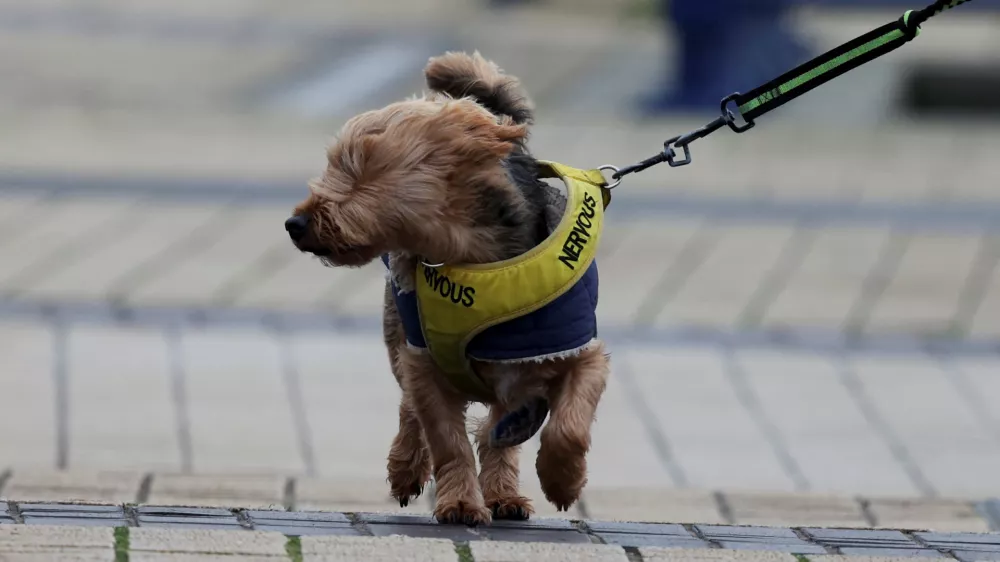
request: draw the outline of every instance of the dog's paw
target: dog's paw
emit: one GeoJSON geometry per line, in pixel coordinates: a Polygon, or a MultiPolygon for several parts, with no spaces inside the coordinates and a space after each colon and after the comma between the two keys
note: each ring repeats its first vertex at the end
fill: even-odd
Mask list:
{"type": "Polygon", "coordinates": [[[439,523],[446,524],[463,524],[472,527],[491,524],[492,518],[491,510],[484,506],[479,506],[466,502],[460,502],[445,504],[439,503],[434,512],[434,516],[439,523]]]}
{"type": "Polygon", "coordinates": [[[525,497],[518,496],[516,497],[499,499],[486,502],[490,508],[494,519],[499,520],[523,521],[528,520],[534,511],[530,500],[525,497]]]}
{"type": "Polygon", "coordinates": [[[423,492],[423,485],[415,482],[403,486],[400,488],[393,487],[391,491],[391,496],[398,501],[401,508],[407,507],[411,501],[417,499],[423,492]]]}

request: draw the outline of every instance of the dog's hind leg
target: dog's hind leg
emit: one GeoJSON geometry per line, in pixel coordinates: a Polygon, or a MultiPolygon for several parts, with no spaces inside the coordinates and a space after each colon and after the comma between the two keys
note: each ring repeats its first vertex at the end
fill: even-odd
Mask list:
{"type": "Polygon", "coordinates": [[[492,519],[490,510],[486,506],[477,478],[475,456],[466,432],[466,399],[449,386],[429,355],[406,349],[400,351],[400,363],[402,370],[404,394],[410,397],[414,410],[424,431],[431,455],[437,494],[434,515],[440,523],[463,523],[471,526],[489,523],[492,519]]]}
{"type": "Polygon", "coordinates": [[[540,448],[536,462],[536,469],[542,489],[547,499],[560,510],[566,510],[578,500],[587,480],[587,469],[586,456],[591,443],[591,427],[594,420],[597,406],[604,391],[609,373],[609,363],[602,344],[587,349],[579,356],[566,361],[568,368],[561,378],[554,381],[549,396],[551,407],[550,418],[540,435],[540,448]]]}
{"type": "Polygon", "coordinates": [[[490,407],[489,419],[477,430],[476,441],[481,468],[479,479],[486,505],[490,508],[495,519],[518,520],[527,520],[533,512],[530,500],[519,493],[519,468],[520,446],[514,446],[503,448],[495,448],[490,445],[490,430],[508,413],[502,406],[495,404],[490,407]]]}

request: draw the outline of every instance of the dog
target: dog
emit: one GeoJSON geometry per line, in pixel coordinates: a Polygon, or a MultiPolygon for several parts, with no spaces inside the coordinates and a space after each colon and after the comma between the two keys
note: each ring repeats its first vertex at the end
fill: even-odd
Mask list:
{"type": "MultiPolygon", "coordinates": [[[[296,247],[330,266],[361,267],[381,257],[388,268],[383,313],[383,333],[393,375],[401,388],[398,433],[391,444],[387,466],[391,494],[403,507],[421,494],[432,473],[436,484],[435,518],[442,523],[481,525],[496,519],[525,520],[533,513],[532,502],[519,491],[519,443],[532,435],[549,415],[541,434],[535,470],[546,499],[563,512],[577,501],[587,481],[587,454],[591,445],[591,427],[609,375],[609,354],[595,332],[574,348],[527,360],[468,360],[487,394],[483,396],[455,387],[425,347],[413,344],[422,335],[411,333],[400,299],[416,292],[420,281],[444,283],[436,270],[439,264],[491,264],[520,257],[548,239],[562,211],[552,211],[555,189],[542,180],[542,165],[527,150],[528,129],[533,122],[533,106],[517,80],[480,55],[450,52],[431,59],[424,70],[428,93],[349,118],[328,150],[328,163],[322,176],[310,182],[308,197],[296,207],[284,226],[296,247]],[[541,418],[528,422],[527,434],[514,439],[514,446],[491,446],[491,430],[541,411],[541,418]],[[486,403],[490,414],[475,432],[480,471],[467,433],[466,412],[472,402],[486,403]]],[[[446,283],[456,307],[473,299],[469,289],[446,283]]],[[[579,219],[582,226],[594,221],[592,198],[579,219]]],[[[585,305],[596,307],[596,284],[592,301],[585,305]]],[[[581,249],[587,237],[576,236],[581,249]]]]}

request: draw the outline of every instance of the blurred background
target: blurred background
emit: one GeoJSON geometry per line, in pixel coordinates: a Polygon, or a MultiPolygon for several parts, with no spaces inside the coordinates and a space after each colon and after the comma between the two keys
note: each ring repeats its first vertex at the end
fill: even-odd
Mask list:
{"type": "MultiPolygon", "coordinates": [[[[917,0],[712,0],[365,0],[172,0],[2,0],[0,15],[0,469],[288,474],[366,482],[384,496],[385,456],[395,431],[398,394],[380,339],[381,264],[355,270],[330,270],[295,251],[281,225],[325,163],[325,149],[346,117],[420,91],[425,60],[447,50],[478,50],[521,79],[538,106],[532,146],[537,156],[580,167],[630,164],[659,152],[664,141],[715,118],[720,98],[748,90],[828,49],[924,6],[917,0]]],[[[1000,190],[1000,1],[976,0],[928,21],[918,40],[765,116],[744,136],[724,130],[693,145],[694,164],[677,170],[662,166],[627,178],[615,194],[602,247],[601,330],[613,350],[614,373],[595,425],[591,490],[716,489],[981,498],[1000,493],[1000,190]]],[[[522,458],[524,486],[536,490],[532,442],[522,458]]]]}

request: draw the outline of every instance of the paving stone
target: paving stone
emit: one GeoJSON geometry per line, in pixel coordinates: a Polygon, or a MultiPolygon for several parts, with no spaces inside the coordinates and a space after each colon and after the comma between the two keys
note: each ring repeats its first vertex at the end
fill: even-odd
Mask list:
{"type": "MultiPolygon", "coordinates": [[[[129,562],[232,562],[235,557],[230,554],[212,554],[168,553],[146,552],[131,552],[129,556],[129,562]]],[[[271,556],[250,556],[242,555],[238,558],[240,562],[273,562],[284,561],[285,557],[271,556]]]]}
{"type": "Polygon", "coordinates": [[[974,503],[969,501],[938,499],[916,499],[873,498],[869,502],[869,511],[873,514],[877,526],[900,529],[914,529],[953,532],[985,532],[990,530],[989,523],[977,510],[974,503]]]}
{"type": "Polygon", "coordinates": [[[598,257],[601,270],[601,297],[598,304],[598,317],[609,324],[626,325],[633,323],[638,315],[643,313],[642,308],[645,303],[656,296],[651,294],[665,273],[669,271],[688,240],[697,232],[700,221],[680,219],[668,225],[648,222],[634,222],[622,227],[625,232],[611,255],[598,257]],[[650,255],[657,255],[659,259],[653,260],[646,259],[650,255]]]}
{"type": "Polygon", "coordinates": [[[228,528],[235,529],[242,528],[235,515],[230,510],[219,508],[203,508],[142,505],[137,508],[138,523],[143,527],[178,527],[208,529],[228,528]]]}
{"type": "Polygon", "coordinates": [[[796,558],[789,553],[745,550],[719,549],[681,549],[648,547],[638,548],[644,562],[686,562],[691,561],[734,562],[796,562],[796,558]]]}
{"type": "MultiPolygon", "coordinates": [[[[344,512],[385,512],[428,513],[432,510],[430,494],[425,493],[405,508],[400,508],[398,502],[390,496],[389,487],[384,478],[356,478],[348,475],[354,470],[346,468],[344,478],[297,478],[295,485],[295,509],[300,510],[333,511],[344,512]]],[[[388,445],[391,441],[381,443],[382,457],[386,455],[388,445]]],[[[334,430],[330,433],[339,434],[343,432],[334,430]]],[[[328,424],[319,427],[330,427],[328,424]]]]}
{"type": "MultiPolygon", "coordinates": [[[[289,341],[289,351],[296,362],[305,416],[312,432],[316,471],[325,481],[303,478],[298,485],[297,496],[301,499],[300,506],[347,511],[402,511],[397,504],[390,503],[385,477],[387,453],[398,429],[399,385],[391,375],[386,377],[391,371],[381,338],[369,332],[332,338],[327,334],[304,334],[289,341]],[[341,481],[357,488],[351,493],[336,484],[341,481]],[[345,392],[345,385],[349,385],[351,392],[345,392]],[[337,366],[335,374],[330,368],[337,366]]],[[[425,496],[416,501],[407,511],[430,512],[429,498],[425,496]]],[[[385,288],[383,279],[379,286],[385,288]]],[[[381,295],[377,302],[381,307],[381,295]]]]}
{"type": "Polygon", "coordinates": [[[877,555],[870,556],[858,555],[826,554],[811,554],[809,557],[809,562],[913,562],[914,556],[897,556],[887,555],[883,556],[877,555]]]}
{"type": "Polygon", "coordinates": [[[784,528],[768,527],[724,526],[696,525],[706,539],[717,541],[724,548],[733,549],[771,550],[781,552],[791,552],[800,554],[825,553],[825,549],[820,545],[812,544],[801,539],[790,529],[784,528]]]}
{"type": "Polygon", "coordinates": [[[708,548],[708,544],[690,534],[683,526],[676,524],[657,524],[614,522],[587,521],[587,526],[593,534],[597,536],[605,543],[628,547],[654,546],[696,548],[708,548]]]}
{"type": "MultiPolygon", "coordinates": [[[[650,407],[670,447],[671,456],[684,473],[687,486],[696,489],[768,489],[778,491],[792,491],[793,483],[782,468],[765,436],[742,405],[726,373],[725,359],[715,348],[701,347],[658,349],[645,347],[629,350],[618,361],[627,361],[641,395],[656,398],[650,407]],[[726,462],[720,462],[719,451],[726,451],[726,462]]],[[[633,441],[617,438],[634,449],[633,441]]]]}
{"type": "Polygon", "coordinates": [[[595,519],[625,521],[699,523],[725,523],[724,519],[719,512],[716,500],[712,493],[707,491],[638,487],[628,488],[587,488],[584,492],[588,514],[595,519]]]}
{"type": "Polygon", "coordinates": [[[85,526],[127,526],[124,509],[119,505],[54,504],[36,503],[20,503],[19,508],[25,524],[34,525],[62,525],[85,526]]]}
{"type": "Polygon", "coordinates": [[[112,240],[118,231],[133,221],[128,208],[136,203],[134,197],[117,197],[97,196],[92,198],[67,197],[50,200],[46,205],[44,212],[32,214],[30,228],[20,228],[16,237],[9,235],[0,246],[0,285],[5,291],[15,290],[49,274],[52,269],[52,260],[62,252],[85,253],[88,246],[100,245],[105,240],[112,240]],[[29,253],[23,250],[31,247],[29,253]],[[78,244],[86,245],[74,248],[78,244]]]}
{"type": "Polygon", "coordinates": [[[153,479],[147,504],[155,505],[217,506],[256,508],[264,509],[282,507],[285,479],[279,476],[231,475],[223,478],[204,474],[156,474],[153,479]]]}
{"type": "MultiPolygon", "coordinates": [[[[783,350],[744,350],[733,354],[766,414],[794,458],[802,476],[814,489],[849,497],[861,493],[879,494],[916,495],[920,492],[909,480],[889,448],[869,423],[841,381],[838,366],[827,355],[783,350]],[[865,459],[856,463],[851,459],[865,459]]],[[[839,526],[854,526],[865,523],[856,505],[845,497],[843,505],[819,505],[820,500],[796,493],[786,501],[774,499],[782,509],[791,509],[790,519],[782,520],[782,510],[771,510],[755,501],[750,508],[766,511],[738,514],[736,522],[748,524],[781,524],[839,526]]]]}
{"type": "Polygon", "coordinates": [[[785,494],[742,492],[726,493],[726,500],[731,509],[735,523],[746,525],[810,525],[867,527],[860,505],[854,498],[807,494],[785,494]]]}
{"type": "Polygon", "coordinates": [[[596,544],[564,545],[545,543],[488,542],[469,543],[472,554],[476,562],[520,562],[526,560],[549,560],[553,562],[627,562],[628,558],[622,548],[617,546],[596,544]]]}
{"type": "Polygon", "coordinates": [[[899,442],[896,446],[903,446],[925,481],[923,488],[931,487],[941,497],[980,497],[1000,490],[995,475],[1000,473],[1000,450],[996,446],[996,436],[975,418],[967,402],[951,380],[954,376],[944,369],[942,363],[917,356],[868,355],[854,358],[852,365],[872,406],[892,429],[899,442]],[[899,400],[900,388],[906,388],[906,401],[899,400]]]}
{"type": "Polygon", "coordinates": [[[70,408],[68,414],[70,466],[86,468],[116,467],[122,470],[181,470],[181,462],[175,406],[172,398],[169,348],[162,330],[139,328],[77,326],[67,341],[67,359],[71,371],[68,381],[70,408]],[[109,362],[105,357],[115,357],[115,361],[109,362]]]}
{"type": "Polygon", "coordinates": [[[139,527],[131,529],[129,536],[130,552],[152,551],[159,552],[197,553],[260,556],[285,556],[287,539],[284,535],[275,532],[253,531],[237,531],[198,529],[156,529],[139,527]]]}
{"type": "Polygon", "coordinates": [[[53,374],[54,348],[53,332],[45,324],[20,323],[0,325],[0,354],[4,359],[4,368],[0,370],[0,387],[4,396],[16,396],[17,400],[6,400],[0,410],[0,427],[17,427],[18,431],[0,431],[0,457],[5,459],[5,467],[16,464],[29,469],[51,466],[56,456],[56,436],[55,387],[53,374]]]}
{"type": "Polygon", "coordinates": [[[255,530],[280,532],[289,536],[316,535],[358,535],[357,531],[353,529],[347,517],[341,513],[324,513],[296,511],[292,512],[282,511],[273,511],[254,510],[246,512],[253,524],[255,530]]]}
{"type": "Polygon", "coordinates": [[[996,561],[1000,560],[1000,553],[994,552],[968,551],[960,550],[956,550],[951,553],[957,558],[963,562],[979,562],[996,561]]]}
{"type": "Polygon", "coordinates": [[[930,532],[917,532],[913,534],[932,547],[958,551],[973,552],[1000,553],[1000,533],[952,533],[930,532]]]}
{"type": "MultiPolygon", "coordinates": [[[[300,449],[283,372],[285,366],[283,352],[271,331],[249,327],[242,329],[185,332],[181,345],[186,367],[185,378],[190,418],[193,470],[198,473],[297,474],[305,472],[304,460],[300,449]]],[[[233,496],[243,502],[235,505],[257,508],[281,507],[283,479],[249,476],[239,480],[246,496],[233,496]]],[[[318,435],[322,426],[313,425],[318,435]]],[[[342,382],[342,377],[329,377],[342,382]]]]}
{"type": "Polygon", "coordinates": [[[182,260],[169,264],[169,268],[146,280],[129,295],[129,300],[133,302],[165,304],[200,302],[209,302],[225,296],[223,291],[239,272],[250,271],[253,264],[271,249],[288,247],[289,252],[294,252],[281,226],[288,214],[288,210],[273,206],[258,208],[229,209],[225,214],[215,218],[227,227],[212,236],[207,236],[206,245],[197,252],[189,252],[182,260]]]}
{"type": "Polygon", "coordinates": [[[486,538],[481,529],[472,528],[462,525],[441,525],[431,516],[426,516],[403,514],[398,515],[380,514],[359,514],[361,520],[365,523],[372,534],[377,537],[386,537],[394,535],[402,535],[411,537],[441,539],[460,541],[482,540],[486,538]]]}
{"type": "Polygon", "coordinates": [[[838,331],[842,329],[846,316],[851,309],[870,271],[878,262],[883,246],[889,238],[890,229],[886,227],[857,227],[853,225],[847,227],[829,228],[820,232],[811,249],[797,269],[787,280],[782,291],[767,310],[763,322],[765,326],[773,328],[786,328],[792,326],[800,328],[826,328],[838,331]]]}
{"type": "Polygon", "coordinates": [[[115,554],[114,549],[59,548],[61,549],[42,549],[18,552],[0,552],[0,562],[108,562],[114,560],[115,554]]]}
{"type": "Polygon", "coordinates": [[[707,250],[702,262],[695,267],[679,291],[669,300],[656,317],[655,324],[659,326],[678,325],[715,326],[734,327],[748,302],[774,267],[785,246],[795,233],[793,229],[783,225],[775,226],[742,225],[731,227],[717,227],[714,232],[719,242],[707,250]]]}
{"type": "Polygon", "coordinates": [[[75,548],[82,549],[112,549],[114,545],[113,529],[109,527],[94,527],[39,525],[2,525],[0,529],[0,552],[49,549],[75,548]]]}
{"type": "Polygon", "coordinates": [[[415,538],[404,536],[378,537],[346,537],[338,536],[316,537],[311,536],[300,539],[304,559],[310,562],[355,562],[361,560],[368,562],[400,562],[410,560],[417,560],[429,562],[454,562],[457,558],[454,545],[451,541],[439,539],[415,538]]]}
{"type": "Polygon", "coordinates": [[[911,240],[892,280],[871,311],[870,331],[877,333],[893,333],[942,334],[950,330],[970,269],[974,265],[979,246],[979,236],[952,236],[934,233],[923,235],[915,235],[911,240]]]}
{"type": "Polygon", "coordinates": [[[158,256],[178,240],[200,227],[221,209],[221,205],[204,204],[194,205],[160,201],[153,207],[149,207],[128,234],[95,248],[80,259],[57,269],[54,273],[25,288],[23,296],[35,299],[51,299],[86,300],[107,298],[117,280],[124,274],[152,256],[158,256]]]}
{"type": "Polygon", "coordinates": [[[62,502],[83,501],[118,503],[135,502],[143,475],[138,472],[105,471],[99,472],[74,471],[18,470],[13,475],[4,490],[4,496],[14,500],[37,501],[58,501],[62,502]]]}
{"type": "Polygon", "coordinates": [[[842,529],[806,528],[803,531],[823,545],[838,547],[843,554],[898,556],[902,555],[932,557],[941,557],[936,551],[926,549],[921,545],[897,530],[842,529]]]}

